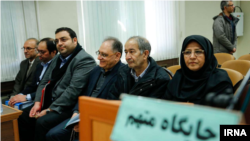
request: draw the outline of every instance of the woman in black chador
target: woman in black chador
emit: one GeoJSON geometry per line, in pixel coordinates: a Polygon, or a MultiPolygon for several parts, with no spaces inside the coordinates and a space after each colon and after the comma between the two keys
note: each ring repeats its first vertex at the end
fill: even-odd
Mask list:
{"type": "Polygon", "coordinates": [[[185,38],[182,46],[181,55],[180,53],[181,68],[176,73],[173,78],[168,85],[167,98],[169,100],[184,102],[191,102],[197,104],[205,104],[205,98],[208,93],[213,92],[217,95],[225,92],[225,90],[233,92],[233,88],[232,83],[226,71],[216,68],[218,64],[213,52],[213,47],[210,41],[206,38],[202,36],[198,35],[193,35],[185,38]]]}

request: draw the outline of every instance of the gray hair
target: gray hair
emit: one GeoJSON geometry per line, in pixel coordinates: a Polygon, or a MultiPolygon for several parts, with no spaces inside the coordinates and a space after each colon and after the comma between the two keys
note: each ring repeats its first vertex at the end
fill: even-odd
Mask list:
{"type": "Polygon", "coordinates": [[[130,39],[135,39],[137,41],[139,48],[139,49],[141,53],[142,55],[144,51],[147,50],[149,51],[149,56],[151,51],[151,46],[149,42],[146,38],[139,36],[132,36],[134,37],[130,37],[127,41],[132,40],[130,39]]]}
{"type": "Polygon", "coordinates": [[[39,43],[39,39],[38,41],[36,38],[29,38],[25,41],[32,40],[34,40],[36,43],[36,49],[39,43]]]}
{"type": "Polygon", "coordinates": [[[112,48],[113,52],[115,52],[116,51],[121,53],[121,57],[122,55],[123,45],[122,44],[117,38],[113,37],[107,37],[107,38],[103,40],[103,42],[108,41],[113,41],[112,48]]]}
{"type": "Polygon", "coordinates": [[[233,0],[226,0],[228,1],[222,0],[220,6],[221,10],[223,11],[225,6],[228,6],[228,3],[233,0]]]}

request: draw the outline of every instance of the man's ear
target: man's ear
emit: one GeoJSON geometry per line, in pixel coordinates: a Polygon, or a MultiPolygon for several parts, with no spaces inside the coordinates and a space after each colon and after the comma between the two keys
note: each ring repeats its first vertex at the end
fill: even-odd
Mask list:
{"type": "Polygon", "coordinates": [[[77,43],[77,38],[75,37],[74,36],[73,41],[76,45],[77,43]]]}
{"type": "Polygon", "coordinates": [[[149,56],[149,51],[147,50],[145,50],[143,54],[144,54],[145,59],[147,59],[149,56]]]}
{"type": "Polygon", "coordinates": [[[121,60],[120,59],[122,54],[120,52],[116,52],[115,55],[115,59],[121,60]]]}
{"type": "Polygon", "coordinates": [[[55,50],[52,52],[55,57],[56,54],[56,50],[55,50]]]}

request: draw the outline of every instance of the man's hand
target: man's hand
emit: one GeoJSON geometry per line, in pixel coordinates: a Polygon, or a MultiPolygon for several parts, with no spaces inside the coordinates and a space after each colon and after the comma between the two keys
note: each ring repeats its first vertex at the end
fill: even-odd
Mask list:
{"type": "Polygon", "coordinates": [[[72,118],[78,114],[79,113],[73,113],[72,117],[70,118],[72,118]]]}
{"type": "Polygon", "coordinates": [[[79,123],[77,123],[74,127],[73,129],[75,132],[79,132],[79,123]]]}
{"type": "Polygon", "coordinates": [[[236,48],[232,48],[234,49],[229,53],[232,54],[236,52],[236,48]]]}
{"type": "Polygon", "coordinates": [[[46,109],[37,114],[36,118],[39,118],[45,115],[46,115],[46,110],[48,109],[46,109]]]}
{"type": "Polygon", "coordinates": [[[8,104],[12,107],[14,107],[14,104],[19,102],[23,102],[26,101],[26,95],[23,95],[19,94],[17,95],[16,95],[10,98],[9,103],[8,104]]]}
{"type": "MultiPolygon", "coordinates": [[[[75,132],[79,132],[79,123],[77,123],[74,127],[73,129],[75,132]]],[[[72,118],[77,115],[78,115],[78,113],[74,113],[71,118],[72,118]]]]}
{"type": "Polygon", "coordinates": [[[32,117],[30,118],[35,117],[39,114],[41,107],[40,106],[40,102],[35,102],[35,103],[30,112],[29,117],[32,117]]]}

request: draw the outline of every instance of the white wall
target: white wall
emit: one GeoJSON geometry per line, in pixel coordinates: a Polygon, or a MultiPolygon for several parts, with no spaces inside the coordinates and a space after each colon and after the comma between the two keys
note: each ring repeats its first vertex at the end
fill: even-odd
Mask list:
{"type": "MultiPolygon", "coordinates": [[[[181,40],[178,47],[180,52],[181,48],[182,42],[184,38],[190,35],[197,34],[202,35],[208,38],[212,43],[213,30],[212,32],[213,17],[217,15],[221,12],[220,7],[220,1],[180,1],[180,32],[181,40]]],[[[72,28],[80,38],[79,32],[77,12],[77,1],[38,1],[38,12],[40,28],[40,38],[49,37],[55,37],[54,33],[57,28],[64,26],[72,28]]],[[[249,43],[250,37],[250,1],[234,1],[234,4],[241,7],[244,13],[244,36],[238,37],[238,44],[236,53],[233,55],[237,58],[242,55],[250,53],[250,47],[249,43]]]]}
{"type": "MultiPolygon", "coordinates": [[[[221,12],[220,7],[220,1],[185,1],[185,36],[196,34],[202,35],[206,37],[212,42],[213,34],[212,26],[213,24],[213,20],[212,18],[217,15],[221,12]]],[[[242,36],[238,37],[237,51],[233,54],[236,58],[236,59],[242,55],[249,53],[250,53],[250,47],[249,43],[250,37],[250,8],[249,10],[250,2],[248,1],[241,2],[239,1],[234,1],[234,5],[239,6],[241,7],[244,13],[244,36],[242,36]]],[[[238,7],[235,11],[239,11],[238,7]]]]}
{"type": "Polygon", "coordinates": [[[185,32],[186,36],[193,35],[202,35],[206,37],[212,42],[213,31],[212,30],[213,19],[212,18],[217,15],[222,11],[219,9],[220,1],[186,1],[185,4],[185,24],[185,32]]]}
{"type": "Polygon", "coordinates": [[[238,44],[236,54],[237,57],[235,58],[238,58],[243,55],[248,54],[250,53],[250,1],[241,1],[240,4],[242,6],[240,6],[244,14],[244,20],[243,25],[244,27],[243,36],[239,37],[238,40],[238,44]]]}
{"type": "Polygon", "coordinates": [[[77,12],[76,1],[38,1],[38,14],[40,29],[40,39],[41,39],[45,37],[50,37],[55,38],[55,32],[57,28],[62,27],[68,27],[75,31],[78,36],[78,29],[77,12]]]}

